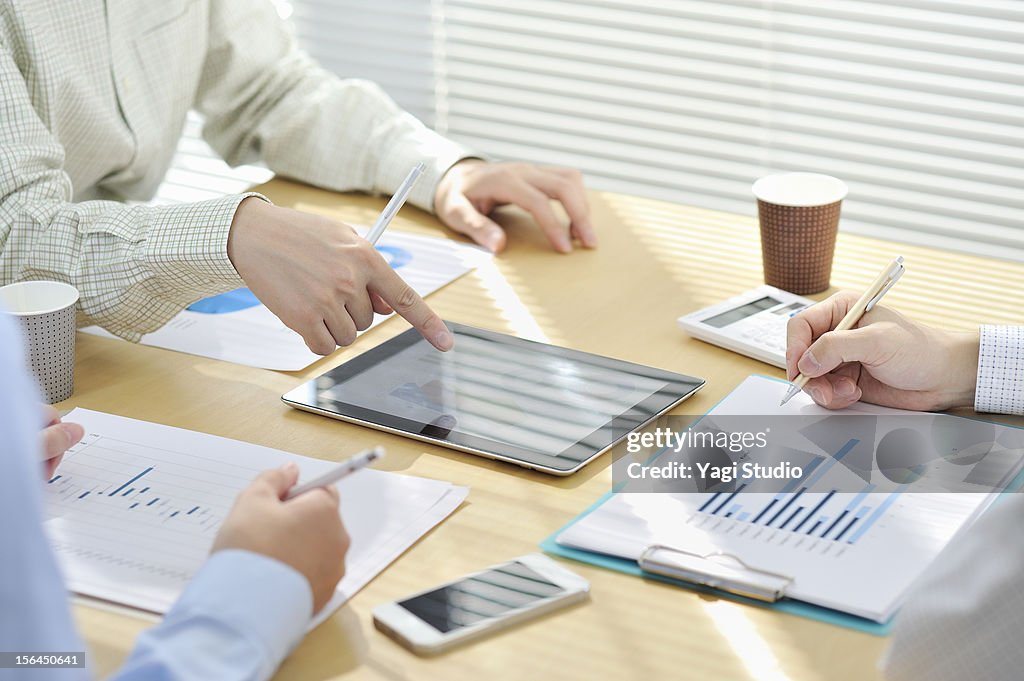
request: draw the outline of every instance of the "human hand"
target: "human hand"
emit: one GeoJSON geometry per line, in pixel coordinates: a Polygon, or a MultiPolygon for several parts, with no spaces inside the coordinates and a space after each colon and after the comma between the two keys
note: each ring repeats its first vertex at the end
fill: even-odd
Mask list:
{"type": "Polygon", "coordinates": [[[532,215],[556,250],[562,253],[571,253],[573,236],[586,248],[596,248],[597,240],[589,215],[589,208],[581,174],[577,170],[520,163],[491,163],[476,159],[467,159],[453,165],[442,178],[435,193],[434,208],[439,218],[452,229],[468,236],[475,242],[494,252],[500,252],[506,245],[505,231],[487,216],[499,206],[512,204],[524,209],[532,215]],[[550,204],[551,198],[559,201],[569,217],[568,225],[557,217],[550,204]]]}
{"type": "Polygon", "coordinates": [[[289,327],[301,335],[311,351],[323,355],[331,354],[338,345],[347,346],[355,340],[358,331],[366,330],[373,321],[374,313],[388,314],[394,311],[408,320],[437,349],[445,351],[453,347],[453,337],[443,322],[411,287],[401,279],[371,244],[360,237],[346,224],[324,217],[274,206],[253,196],[240,202],[234,217],[228,241],[228,255],[236,270],[258,299],[289,327]]]}
{"type": "Polygon", "coordinates": [[[330,600],[338,583],[345,574],[345,558],[350,542],[339,513],[339,501],[337,489],[334,485],[309,491],[287,501],[282,500],[298,479],[298,467],[291,462],[280,468],[264,471],[237,497],[216,538],[212,550],[237,549],[246,550],[272,558],[292,567],[308,580],[313,594],[313,613],[317,612],[330,600]]]}
{"type": "Polygon", "coordinates": [[[58,411],[50,405],[42,405],[42,417],[43,427],[40,433],[42,454],[47,478],[52,477],[66,450],[78,443],[84,435],[84,428],[76,423],[66,423],[62,422],[58,411]]]}
{"type": "Polygon", "coordinates": [[[862,317],[856,327],[845,331],[833,331],[859,297],[851,292],[839,292],[822,302],[809,307],[789,320],[787,331],[787,375],[791,381],[801,372],[810,379],[804,388],[818,404],[831,409],[844,408],[859,400],[881,405],[914,410],[934,411],[973,404],[978,366],[979,334],[946,332],[919,324],[890,309],[877,305],[862,317]]]}

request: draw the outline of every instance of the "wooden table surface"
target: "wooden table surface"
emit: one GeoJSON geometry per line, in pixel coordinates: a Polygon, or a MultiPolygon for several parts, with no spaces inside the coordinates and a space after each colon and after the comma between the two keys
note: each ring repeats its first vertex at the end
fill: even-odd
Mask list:
{"type": "MultiPolygon", "coordinates": [[[[282,393],[408,328],[403,319],[392,319],[301,373],[271,372],[80,333],[78,337],[76,390],[60,409],[80,406],[334,460],[376,442],[388,446],[384,469],[451,481],[471,488],[467,502],[305,639],[280,669],[277,679],[600,679],[873,679],[885,639],[583,565],[569,565],[592,582],[591,601],[434,659],[419,659],[374,630],[370,613],[380,603],[530,551],[610,488],[610,457],[606,454],[574,476],[559,478],[293,410],[279,401],[282,393]]],[[[428,302],[443,318],[707,378],[707,387],[677,411],[702,414],[751,373],[783,375],[780,370],[687,337],[674,325],[677,317],[762,284],[760,249],[755,219],[612,193],[592,192],[590,201],[602,247],[565,256],[550,251],[540,233],[522,214],[509,210],[498,218],[510,230],[509,249],[486,266],[429,297],[428,302]]],[[[1023,323],[1018,300],[1007,292],[1024,290],[1024,265],[840,234],[835,258],[833,285],[861,290],[896,253],[905,255],[909,271],[885,301],[926,323],[968,330],[982,322],[1023,323]]],[[[97,673],[107,675],[123,661],[146,620],[78,604],[74,611],[97,673]]],[[[374,197],[335,194],[276,179],[258,189],[277,203],[358,223],[371,224],[385,201],[374,197]]],[[[431,216],[407,207],[391,229],[437,235],[446,233],[431,216]]]]}

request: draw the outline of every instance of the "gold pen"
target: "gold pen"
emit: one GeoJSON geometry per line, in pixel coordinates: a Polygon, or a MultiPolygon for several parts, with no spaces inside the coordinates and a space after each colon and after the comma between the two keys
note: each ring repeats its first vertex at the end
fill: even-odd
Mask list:
{"type": "MultiPolygon", "coordinates": [[[[899,256],[887,268],[883,270],[871,285],[848,312],[834,330],[839,331],[848,330],[858,323],[863,315],[872,309],[900,278],[905,270],[903,257],[899,256]]],[[[784,405],[803,389],[809,379],[801,372],[795,379],[792,385],[780,403],[780,406],[784,405]]]]}

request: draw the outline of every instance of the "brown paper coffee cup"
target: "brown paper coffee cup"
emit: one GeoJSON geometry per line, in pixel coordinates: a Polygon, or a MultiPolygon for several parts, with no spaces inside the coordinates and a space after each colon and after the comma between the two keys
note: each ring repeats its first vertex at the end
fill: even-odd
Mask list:
{"type": "Polygon", "coordinates": [[[763,177],[753,184],[753,193],[757,196],[765,283],[799,295],[819,293],[829,288],[834,251],[842,201],[848,191],[846,185],[834,177],[812,173],[785,173],[763,177]]]}

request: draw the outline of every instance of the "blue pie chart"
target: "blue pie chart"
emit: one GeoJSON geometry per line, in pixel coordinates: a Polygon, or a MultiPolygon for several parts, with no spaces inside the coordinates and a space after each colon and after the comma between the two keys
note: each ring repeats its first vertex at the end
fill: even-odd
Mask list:
{"type": "Polygon", "coordinates": [[[409,263],[412,259],[412,254],[405,249],[394,246],[379,246],[375,248],[380,253],[393,269],[397,270],[409,263]]]}
{"type": "Polygon", "coordinates": [[[188,307],[188,311],[207,314],[222,314],[235,312],[257,306],[261,304],[257,297],[247,288],[241,288],[197,301],[188,307]]]}

